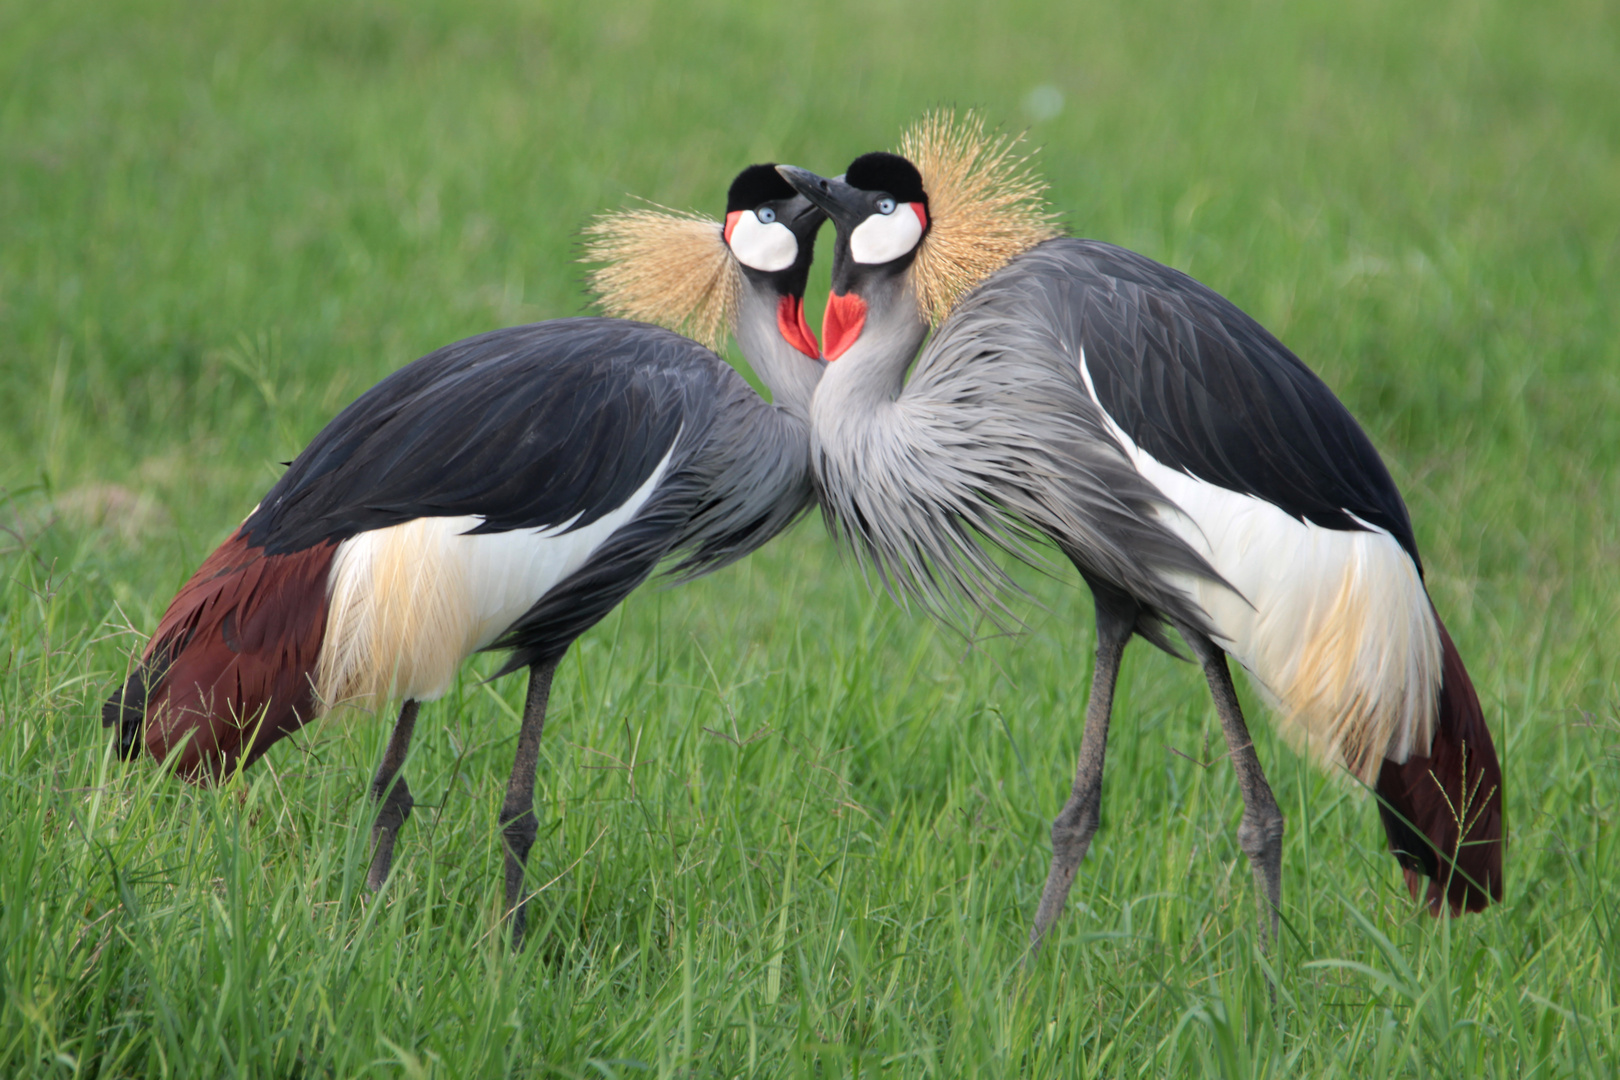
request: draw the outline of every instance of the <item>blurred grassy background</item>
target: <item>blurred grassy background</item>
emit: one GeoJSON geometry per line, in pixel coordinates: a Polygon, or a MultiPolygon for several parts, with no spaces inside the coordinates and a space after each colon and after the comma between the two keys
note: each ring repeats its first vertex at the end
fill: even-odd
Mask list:
{"type": "Polygon", "coordinates": [[[170,3],[6,3],[0,6],[0,1072],[10,1075],[1354,1075],[1613,1075],[1620,1045],[1615,898],[1620,729],[1620,8],[1604,2],[864,4],[170,3]],[[387,725],[351,716],[280,747],[237,789],[204,792],[109,760],[96,709],[176,588],[335,411],[384,374],[454,338],[585,308],[573,250],[583,222],[636,196],[719,213],[725,185],[742,163],[780,159],[831,172],[938,104],[972,108],[1030,137],[1071,231],[1128,245],[1198,276],[1268,324],[1338,391],[1381,447],[1411,506],[1435,598],[1473,671],[1506,761],[1512,842],[1506,904],[1458,924],[1431,924],[1406,902],[1368,800],[1259,735],[1288,823],[1281,989],[1273,1008],[1253,945],[1248,875],[1232,836],[1240,804],[1227,768],[1201,766],[1214,725],[1196,672],[1138,647],[1126,661],[1099,835],[1058,938],[1026,978],[1017,960],[1046,864],[1045,822],[1065,797],[1088,676],[1089,607],[1081,589],[1030,575],[1032,633],[973,650],[868,594],[813,521],[733,570],[680,590],[641,593],[582,642],[561,675],[544,749],[533,948],[510,958],[496,944],[498,794],[509,762],[522,680],[482,685],[485,660],[425,716],[409,772],[421,803],[382,903],[360,900],[369,815],[361,797],[387,725]]]}

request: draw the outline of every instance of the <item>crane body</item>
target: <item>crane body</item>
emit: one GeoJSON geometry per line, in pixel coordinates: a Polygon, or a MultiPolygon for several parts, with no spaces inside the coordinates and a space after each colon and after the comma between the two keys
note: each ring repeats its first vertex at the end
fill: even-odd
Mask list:
{"type": "MultiPolygon", "coordinates": [[[[404,701],[371,792],[380,805],[369,885],[380,889],[413,800],[401,773],[421,702],[441,697],[468,655],[488,648],[509,653],[497,676],[528,667],[530,686],[501,820],[507,844],[506,893],[515,944],[523,937],[522,874],[537,827],[532,809],[534,773],[553,671],[571,644],[664,563],[679,577],[699,576],[741,558],[783,530],[813,504],[808,461],[808,393],[823,364],[789,323],[760,376],[785,380],[776,403],[767,403],[710,348],[664,328],[624,319],[577,317],[500,330],[449,345],[401,369],[365,393],[323,429],[171,603],[134,671],[102,711],[126,758],[145,750],[195,781],[222,780],[321,712],[404,701]]],[[[716,288],[680,302],[704,303],[723,329],[742,298],[798,312],[820,215],[765,165],[739,175],[729,200],[754,221],[782,212],[785,223],[733,251],[722,225],[686,216],[665,274],[678,278],[706,268],[716,288]],[[748,267],[763,246],[776,260],[791,246],[793,262],[759,273],[748,267]]]]}
{"type": "Polygon", "coordinates": [[[1246,668],[1288,733],[1318,760],[1375,788],[1388,838],[1415,897],[1427,877],[1430,910],[1477,910],[1501,894],[1501,774],[1477,695],[1427,594],[1406,505],[1365,433],[1322,381],[1251,317],[1190,277],[1113,245],[1060,237],[1031,205],[1037,191],[1001,142],[933,120],[907,136],[907,155],[865,154],[837,181],[783,166],[785,177],[832,216],[838,232],[824,333],[830,365],[812,400],[812,460],[819,499],[831,525],[891,583],[939,613],[994,607],[1001,574],[975,538],[985,536],[1028,559],[1031,540],[1048,539],[1075,565],[1096,599],[1097,654],[1075,784],[1053,827],[1054,858],[1030,938],[1036,948],[1060,910],[1099,820],[1102,767],[1119,657],[1136,633],[1179,656],[1164,628],[1173,626],[1204,669],[1245,800],[1237,838],[1254,867],[1263,928],[1275,935],[1284,822],[1256,756],[1226,663],[1229,655],[1246,668]]]}
{"type": "MultiPolygon", "coordinates": [[[[151,656],[159,660],[161,692],[145,699],[156,723],[144,724],[145,744],[160,759],[177,750],[180,769],[220,777],[242,760],[249,763],[320,708],[401,699],[430,702],[445,693],[465,657],[491,647],[511,651],[501,673],[553,660],[672,553],[690,552],[692,571],[711,569],[755,547],[810,505],[803,434],[710,351],[666,330],[620,320],[566,319],[483,334],[425,357],[376,385],[323,430],[181,593],[154,634],[151,656]],[[716,500],[720,484],[761,501],[716,500]],[[300,692],[264,695],[254,689],[284,681],[300,692]]],[[[142,730],[128,712],[127,740],[142,730]]]]}

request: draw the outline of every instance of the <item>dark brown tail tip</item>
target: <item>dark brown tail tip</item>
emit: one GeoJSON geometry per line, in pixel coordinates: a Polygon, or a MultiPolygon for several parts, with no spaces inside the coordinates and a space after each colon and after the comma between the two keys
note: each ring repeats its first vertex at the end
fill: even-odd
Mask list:
{"type": "Polygon", "coordinates": [[[1428,756],[1412,755],[1406,763],[1383,762],[1376,789],[1380,812],[1392,852],[1402,866],[1406,884],[1415,900],[1426,883],[1425,903],[1431,914],[1477,912],[1502,898],[1505,821],[1501,770],[1481,706],[1462,661],[1443,624],[1439,624],[1443,655],[1443,673],[1436,729],[1428,756]]]}
{"type": "Polygon", "coordinates": [[[144,667],[137,667],[123,686],[102,706],[102,728],[117,727],[119,735],[119,754],[122,759],[129,761],[140,754],[142,746],[142,735],[148,699],[148,692],[144,667]]]}

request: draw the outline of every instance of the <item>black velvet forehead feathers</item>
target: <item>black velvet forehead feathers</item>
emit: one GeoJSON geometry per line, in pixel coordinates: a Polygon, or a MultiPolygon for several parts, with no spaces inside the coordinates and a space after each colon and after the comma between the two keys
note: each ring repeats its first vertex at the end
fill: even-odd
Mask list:
{"type": "Polygon", "coordinates": [[[776,172],[774,163],[752,165],[744,169],[733,181],[729,189],[726,210],[728,214],[737,211],[754,209],[764,202],[792,198],[798,193],[776,172]]]}
{"type": "Polygon", "coordinates": [[[915,166],[904,157],[886,152],[872,152],[859,157],[849,166],[844,180],[853,187],[866,191],[883,191],[902,202],[914,202],[927,204],[928,199],[923,187],[921,175],[915,166]]]}

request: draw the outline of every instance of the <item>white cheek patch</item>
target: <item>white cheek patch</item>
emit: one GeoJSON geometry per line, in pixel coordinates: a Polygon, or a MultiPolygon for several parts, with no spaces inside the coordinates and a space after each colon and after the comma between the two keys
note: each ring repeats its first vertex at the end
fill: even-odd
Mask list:
{"type": "Polygon", "coordinates": [[[780,222],[762,223],[753,211],[742,211],[737,218],[729,239],[731,249],[736,258],[746,266],[759,271],[770,272],[784,270],[792,266],[796,259],[798,246],[793,232],[780,222]]]}
{"type": "Polygon", "coordinates": [[[894,213],[888,215],[874,214],[861,223],[850,235],[850,254],[856,263],[872,265],[887,263],[903,256],[915,248],[923,233],[923,222],[911,203],[896,206],[894,213]]]}

